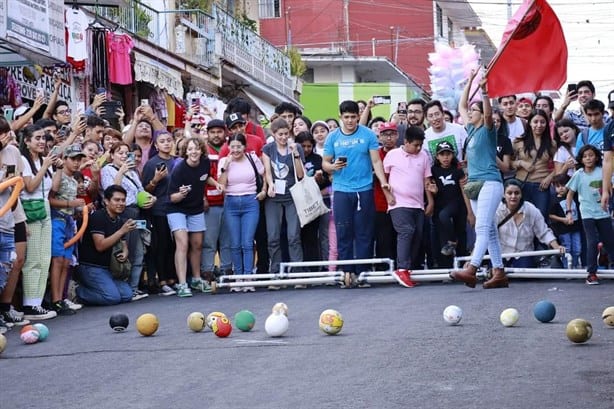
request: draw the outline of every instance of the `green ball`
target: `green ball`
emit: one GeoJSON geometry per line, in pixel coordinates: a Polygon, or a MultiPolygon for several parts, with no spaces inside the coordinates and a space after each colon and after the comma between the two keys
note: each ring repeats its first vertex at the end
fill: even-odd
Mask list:
{"type": "Polygon", "coordinates": [[[242,310],[235,314],[234,320],[235,322],[235,326],[242,331],[246,332],[252,330],[255,324],[255,317],[253,313],[248,310],[242,310]]]}
{"type": "Polygon", "coordinates": [[[33,325],[35,329],[39,332],[39,341],[43,341],[46,340],[49,334],[49,330],[47,326],[41,323],[37,323],[33,325]]]}
{"type": "Polygon", "coordinates": [[[141,209],[150,198],[152,196],[146,191],[141,191],[137,193],[136,202],[137,206],[141,209]]]}

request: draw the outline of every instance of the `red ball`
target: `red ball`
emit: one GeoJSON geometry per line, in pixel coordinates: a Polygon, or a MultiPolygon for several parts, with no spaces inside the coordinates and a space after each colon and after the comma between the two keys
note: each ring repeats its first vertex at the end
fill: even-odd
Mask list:
{"type": "Polygon", "coordinates": [[[216,317],[212,325],[212,329],[215,335],[219,337],[226,337],[230,335],[232,331],[232,325],[227,317],[223,316],[224,317],[216,317]]]}

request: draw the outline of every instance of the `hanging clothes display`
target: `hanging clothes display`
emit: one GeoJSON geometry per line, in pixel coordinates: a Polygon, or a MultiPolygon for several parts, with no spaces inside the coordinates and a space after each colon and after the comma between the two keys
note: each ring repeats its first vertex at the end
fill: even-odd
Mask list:
{"type": "Polygon", "coordinates": [[[186,110],[185,106],[182,101],[177,98],[173,96],[173,97],[175,101],[175,127],[178,128],[183,128],[185,125],[185,120],[186,110]]]}
{"type": "Polygon", "coordinates": [[[170,94],[166,94],[165,97],[166,107],[168,114],[168,116],[166,126],[170,128],[174,128],[176,126],[175,123],[176,119],[175,114],[175,102],[173,98],[170,94]]]}
{"type": "Polygon", "coordinates": [[[109,79],[111,83],[123,85],[129,85],[133,83],[132,70],[130,58],[130,53],[134,45],[132,38],[128,35],[115,33],[109,31],[107,34],[107,51],[109,74],[109,79]]]}
{"type": "Polygon", "coordinates": [[[86,61],[88,58],[87,35],[87,30],[89,22],[87,17],[83,11],[77,8],[74,8],[65,10],[65,38],[67,50],[66,55],[66,60],[73,68],[74,72],[79,73],[83,73],[86,69],[86,61]]]}
{"type": "Polygon", "coordinates": [[[19,87],[17,83],[10,73],[7,68],[0,68],[0,106],[11,105],[14,109],[22,105],[22,99],[19,87]]]}
{"type": "Polygon", "coordinates": [[[166,106],[166,101],[164,96],[165,92],[156,87],[154,91],[149,94],[149,103],[152,109],[159,119],[163,120],[163,123],[168,117],[168,112],[166,106]]]}
{"type": "Polygon", "coordinates": [[[107,30],[103,28],[91,27],[92,33],[92,84],[94,89],[101,88],[109,89],[109,74],[107,56],[107,30]]]}

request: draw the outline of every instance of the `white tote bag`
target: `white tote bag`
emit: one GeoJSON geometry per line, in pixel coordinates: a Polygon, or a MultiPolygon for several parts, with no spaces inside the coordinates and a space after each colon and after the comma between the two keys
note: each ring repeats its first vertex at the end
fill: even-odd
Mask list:
{"type": "Polygon", "coordinates": [[[303,167],[304,176],[302,180],[298,181],[295,164],[294,167],[295,184],[289,190],[296,208],[300,223],[301,228],[316,219],[320,216],[330,211],[324,203],[319,187],[313,177],[307,176],[303,167]]]}

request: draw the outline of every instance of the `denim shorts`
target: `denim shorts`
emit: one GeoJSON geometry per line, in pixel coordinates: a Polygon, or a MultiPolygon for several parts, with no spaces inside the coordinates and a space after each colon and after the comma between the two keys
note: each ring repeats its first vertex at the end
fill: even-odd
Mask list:
{"type": "Polygon", "coordinates": [[[15,249],[14,234],[10,233],[0,232],[0,290],[1,292],[4,288],[8,279],[8,275],[12,267],[12,264],[16,257],[15,249]]]}
{"type": "Polygon", "coordinates": [[[172,233],[176,231],[183,230],[190,232],[202,232],[206,231],[206,226],[204,212],[193,215],[187,215],[183,213],[173,213],[167,214],[167,219],[171,232],[172,233]]]}

